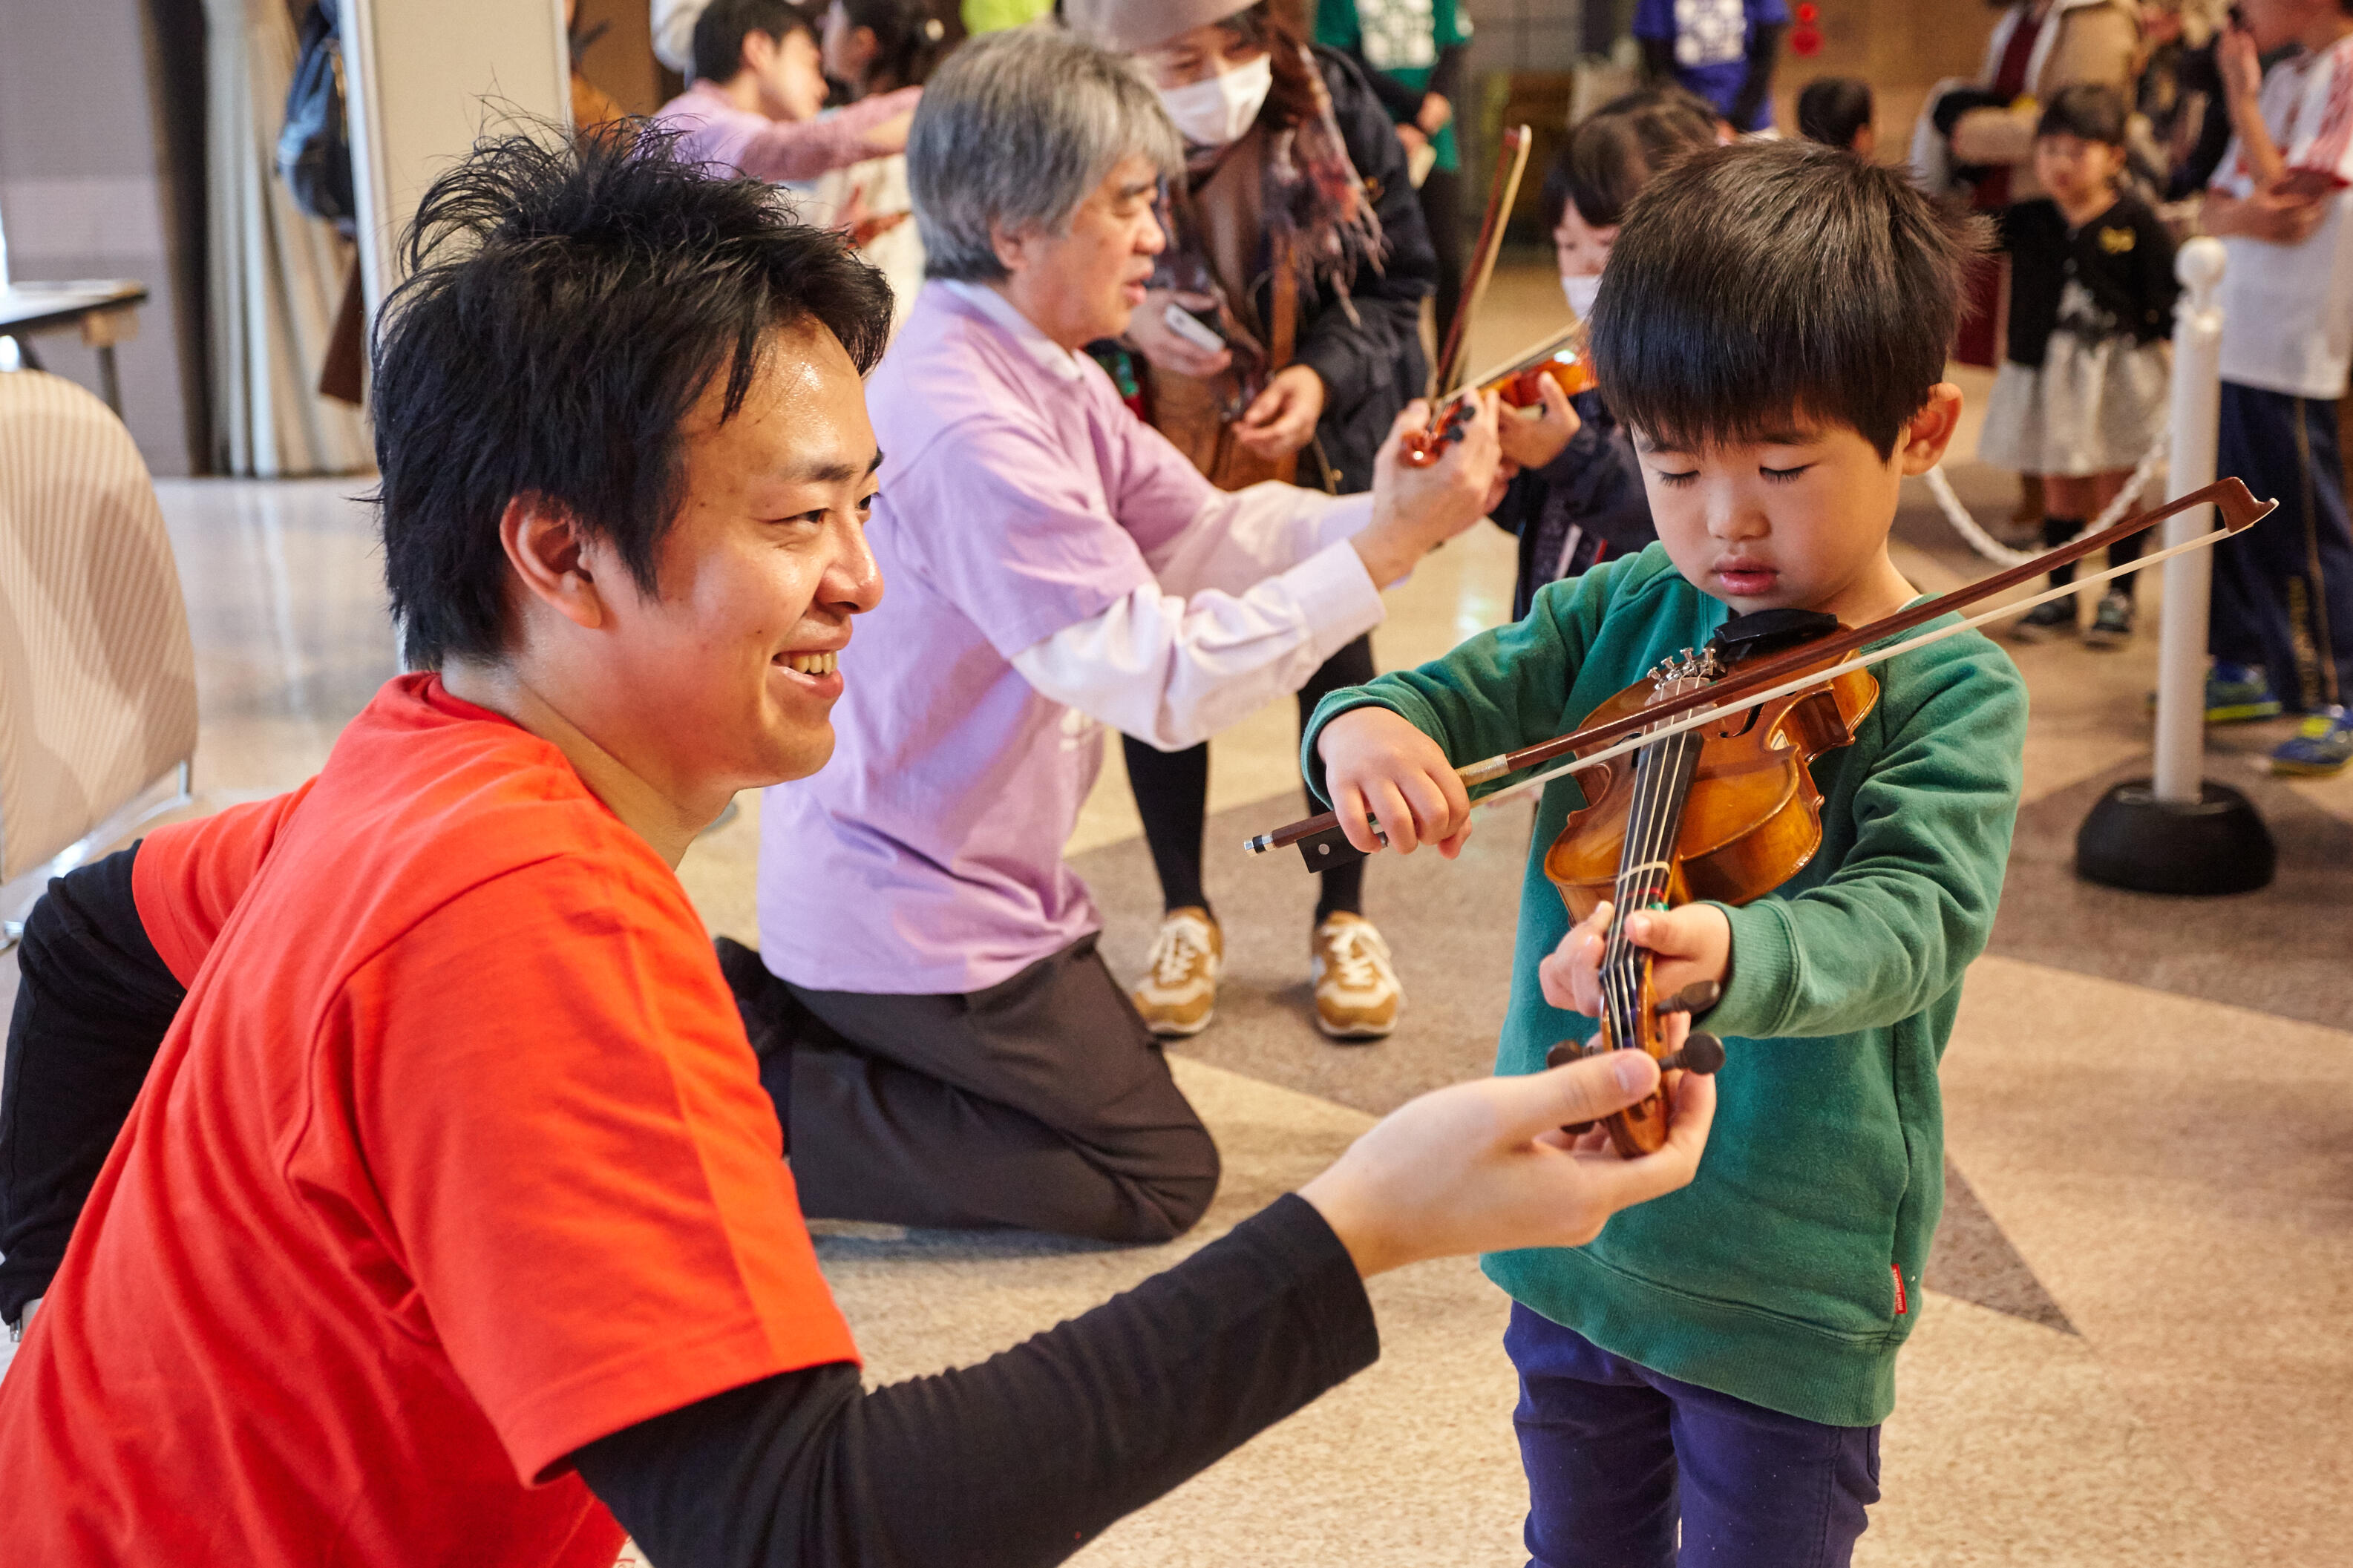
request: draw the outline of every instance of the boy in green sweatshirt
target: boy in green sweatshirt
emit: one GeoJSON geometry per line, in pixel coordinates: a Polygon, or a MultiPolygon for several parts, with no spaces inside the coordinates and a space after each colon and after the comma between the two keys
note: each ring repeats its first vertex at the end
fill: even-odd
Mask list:
{"type": "MultiPolygon", "coordinates": [[[[1815,761],[1824,837],[1812,862],[1773,893],[1738,909],[1704,901],[1627,916],[1628,938],[1653,952],[1662,995],[1701,979],[1724,987],[1704,1026],[1726,1038],[1714,1143],[1692,1187],[1617,1218],[1586,1248],[1492,1254],[1483,1267],[1515,1300],[1506,1347],[1522,1376],[1518,1426],[1532,1493],[1525,1543],[1542,1568],[1667,1564],[1683,1563],[1844,1564],[1878,1495],[1877,1428],[1894,1405],[1894,1357],[1917,1318],[1921,1271],[1943,1198],[1938,1067],[1969,963],[1992,924],[2017,807],[2027,699],[2014,667],[1989,639],[1969,632],[1875,667],[1882,690],[1853,743],[1815,761]]],[[[1886,551],[1901,480],[1936,464],[1956,429],[1961,394],[1941,377],[1977,229],[1933,206],[1896,174],[1826,147],[1771,141],[1708,151],[1658,177],[1629,211],[1591,318],[1596,374],[1635,437],[1660,542],[1539,592],[1528,615],[1432,663],[1327,697],[1303,740],[1307,773],[1360,849],[1376,847],[1368,812],[1401,852],[1429,842],[1451,855],[1469,831],[1468,799],[1453,767],[1565,731],[1662,658],[1701,646],[1733,615],[1794,606],[1866,624],[1916,597],[1886,551]]],[[[1526,871],[1498,1072],[1535,1072],[1555,1042],[1592,1033],[1607,905],[1574,930],[1542,858],[1582,795],[1567,778],[1543,793],[1526,871]]]]}

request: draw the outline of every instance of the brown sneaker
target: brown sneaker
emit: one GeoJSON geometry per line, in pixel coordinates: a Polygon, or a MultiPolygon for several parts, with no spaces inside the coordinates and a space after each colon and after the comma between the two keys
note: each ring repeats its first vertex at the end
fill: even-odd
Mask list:
{"type": "Polygon", "coordinates": [[[1222,934],[1217,923],[1206,909],[1190,906],[1171,910],[1165,916],[1148,956],[1146,975],[1132,994],[1132,1000],[1152,1034],[1165,1037],[1184,1037],[1199,1034],[1212,1019],[1222,958],[1222,934]]]}
{"type": "Polygon", "coordinates": [[[1382,1038],[1394,1029],[1403,999],[1387,942],[1368,921],[1352,912],[1335,911],[1316,927],[1312,941],[1312,975],[1318,1026],[1328,1037],[1347,1041],[1382,1038]]]}

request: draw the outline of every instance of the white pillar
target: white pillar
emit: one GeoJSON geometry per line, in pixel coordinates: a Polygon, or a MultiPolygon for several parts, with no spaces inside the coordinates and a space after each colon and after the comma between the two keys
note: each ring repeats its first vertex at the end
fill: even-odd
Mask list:
{"type": "MultiPolygon", "coordinates": [[[[2211,550],[2188,552],[2164,563],[2153,794],[2159,804],[2194,805],[2201,799],[2204,702],[2211,563],[2211,550]]],[[[2177,258],[2177,275],[2187,289],[2177,312],[2170,405],[2168,500],[2214,480],[2219,426],[2219,354],[2222,318],[2214,298],[2227,258],[2221,241],[2201,236],[2184,244],[2177,258]]],[[[2168,520],[2165,543],[2174,546],[2212,530],[2212,507],[2201,506],[2168,520]]]]}
{"type": "Polygon", "coordinates": [[[570,64],[561,0],[343,0],[340,26],[353,160],[360,258],[370,320],[402,276],[396,247],[427,184],[469,151],[479,135],[517,117],[570,127],[570,64]]]}

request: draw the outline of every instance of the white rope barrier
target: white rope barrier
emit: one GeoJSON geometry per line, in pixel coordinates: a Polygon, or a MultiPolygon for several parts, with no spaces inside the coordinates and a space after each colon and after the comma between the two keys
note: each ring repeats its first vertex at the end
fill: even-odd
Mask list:
{"type": "MultiPolygon", "coordinates": [[[[1940,464],[1923,476],[1948,522],[1977,552],[2001,568],[2023,564],[2044,553],[2044,550],[2017,550],[1993,538],[1976,520],[1955,492],[1940,464]]],[[[2098,531],[2123,519],[2168,456],[2168,436],[2162,431],[2117,494],[2097,518],[2085,525],[2085,531],[2098,531]]]]}

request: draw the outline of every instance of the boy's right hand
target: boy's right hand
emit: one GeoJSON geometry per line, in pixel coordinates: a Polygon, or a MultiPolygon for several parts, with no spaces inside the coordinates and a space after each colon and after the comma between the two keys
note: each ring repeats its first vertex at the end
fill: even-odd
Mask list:
{"type": "Polygon", "coordinates": [[[1435,844],[1443,857],[1453,859],[1471,834],[1470,804],[1465,785],[1435,742],[1397,713],[1383,707],[1366,706],[1345,712],[1326,725],[1317,739],[1317,751],[1326,766],[1326,787],[1347,842],[1364,854],[1377,853],[1382,842],[1366,817],[1376,817],[1391,847],[1408,855],[1424,842],[1435,844]]]}

